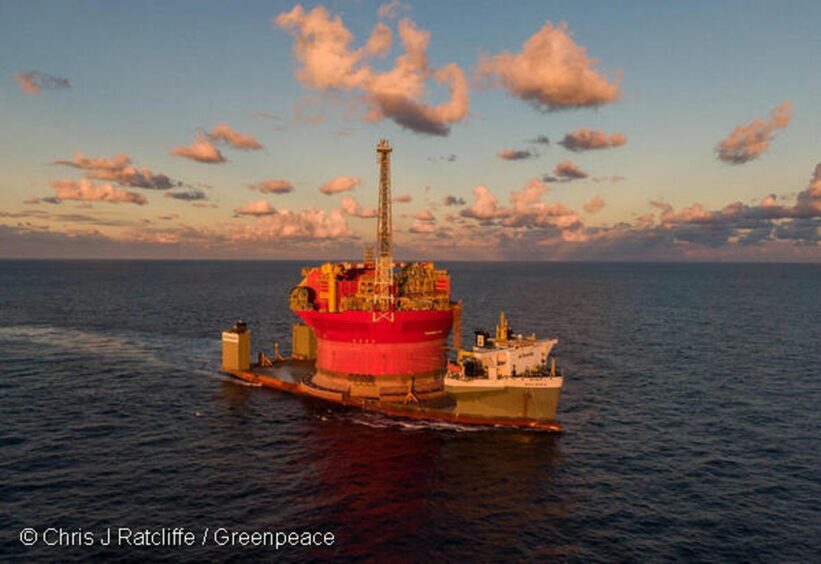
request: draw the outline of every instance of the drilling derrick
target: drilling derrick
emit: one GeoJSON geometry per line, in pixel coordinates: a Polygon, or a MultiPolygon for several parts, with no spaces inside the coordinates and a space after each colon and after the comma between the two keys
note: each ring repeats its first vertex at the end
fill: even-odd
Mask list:
{"type": "Polygon", "coordinates": [[[377,146],[378,160],[380,168],[376,255],[374,279],[373,308],[373,320],[378,321],[382,319],[394,321],[394,266],[392,252],[392,217],[390,155],[392,149],[387,139],[381,139],[377,146]]]}

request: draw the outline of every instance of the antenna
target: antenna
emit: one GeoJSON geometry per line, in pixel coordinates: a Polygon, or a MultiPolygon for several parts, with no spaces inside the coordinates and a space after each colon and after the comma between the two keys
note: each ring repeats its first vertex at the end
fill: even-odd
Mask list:
{"type": "Polygon", "coordinates": [[[387,319],[393,321],[394,296],[392,291],[393,283],[392,230],[390,156],[392,148],[387,139],[380,139],[376,147],[380,169],[379,182],[379,200],[377,230],[375,276],[373,302],[373,320],[387,319]]]}

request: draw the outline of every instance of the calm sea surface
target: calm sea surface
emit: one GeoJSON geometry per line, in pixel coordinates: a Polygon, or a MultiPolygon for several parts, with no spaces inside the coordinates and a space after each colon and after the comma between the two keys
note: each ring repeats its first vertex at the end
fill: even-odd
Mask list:
{"type": "Polygon", "coordinates": [[[0,266],[0,554],[5,559],[73,560],[90,558],[211,560],[340,558],[424,561],[549,561],[818,561],[821,556],[821,267],[810,265],[584,264],[450,264],[455,297],[465,300],[465,335],[477,327],[491,328],[501,308],[519,330],[560,338],[556,354],[567,376],[559,408],[562,436],[488,428],[481,429],[402,422],[234,383],[219,375],[219,331],[240,317],[250,324],[255,352],[278,338],[289,351],[288,290],[298,281],[300,262],[251,262],[1,261],[0,266]],[[204,546],[140,549],[116,547],[23,547],[17,537],[23,527],[99,532],[109,527],[151,528],[182,527],[200,533],[205,527],[255,531],[333,531],[337,542],[330,548],[314,549],[204,546]]]}

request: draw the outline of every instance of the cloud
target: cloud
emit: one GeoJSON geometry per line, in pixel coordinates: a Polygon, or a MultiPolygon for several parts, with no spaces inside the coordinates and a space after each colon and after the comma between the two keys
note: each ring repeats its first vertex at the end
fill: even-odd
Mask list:
{"type": "Polygon", "coordinates": [[[549,190],[540,180],[534,178],[520,191],[510,193],[510,207],[500,206],[498,200],[486,186],[480,185],[474,189],[474,203],[459,213],[463,217],[479,220],[485,225],[494,225],[512,228],[566,230],[579,228],[581,223],[576,213],[560,203],[545,203],[540,200],[549,190]]]}
{"type": "Polygon", "coordinates": [[[525,42],[520,53],[502,53],[491,57],[483,56],[477,68],[477,75],[481,78],[499,83],[513,95],[531,103],[537,108],[552,111],[572,108],[595,107],[616,101],[620,95],[618,80],[610,82],[608,78],[596,70],[597,61],[588,57],[585,48],[575,43],[564,22],[554,27],[548,20],[542,28],[525,42]]]}
{"type": "Polygon", "coordinates": [[[339,176],[332,179],[320,186],[319,191],[324,194],[329,195],[352,190],[361,183],[361,179],[358,177],[339,176]]]}
{"type": "MultiPolygon", "coordinates": [[[[101,226],[110,226],[119,227],[133,225],[133,222],[122,220],[113,220],[84,214],[70,213],[51,213],[41,210],[30,210],[21,212],[4,212],[0,211],[0,218],[44,220],[59,223],[79,223],[96,225],[101,226]]],[[[50,229],[50,226],[33,225],[34,227],[46,229],[50,229]]]]}
{"type": "Polygon", "coordinates": [[[388,55],[393,41],[392,31],[388,26],[380,23],[375,26],[373,31],[366,44],[365,51],[377,57],[383,57],[388,55]]]}
{"type": "Polygon", "coordinates": [[[29,95],[39,95],[45,89],[51,90],[66,89],[71,88],[68,79],[54,76],[36,71],[22,72],[17,75],[18,84],[22,91],[29,95]]]}
{"type": "Polygon", "coordinates": [[[792,106],[789,101],[785,101],[771,112],[770,120],[757,119],[749,124],[736,127],[728,137],[719,142],[715,149],[719,159],[730,164],[743,164],[755,159],[765,152],[774,138],[777,130],[786,129],[791,120],[792,106]]]}
{"type": "Polygon", "coordinates": [[[458,197],[451,195],[446,195],[442,203],[446,206],[461,206],[466,204],[465,198],[458,197]]]}
{"type": "Polygon", "coordinates": [[[408,6],[398,0],[391,0],[390,2],[379,6],[377,14],[380,19],[396,19],[399,15],[400,11],[407,10],[408,6]]]}
{"type": "Polygon", "coordinates": [[[166,190],[181,185],[179,181],[174,181],[164,174],[156,174],[147,168],[139,169],[133,166],[131,158],[127,155],[121,153],[109,158],[103,157],[87,157],[78,152],[72,160],[56,160],[52,164],[72,167],[84,170],[86,178],[111,181],[121,185],[149,189],[166,190]]]}
{"type": "Polygon", "coordinates": [[[350,216],[362,218],[373,218],[377,216],[377,212],[375,209],[367,208],[362,208],[355,198],[349,196],[345,196],[342,201],[341,207],[344,213],[350,216]]]}
{"type": "Polygon", "coordinates": [[[186,225],[151,229],[147,228],[135,229],[123,234],[121,240],[128,243],[136,242],[152,245],[171,245],[190,249],[199,255],[204,250],[217,251],[216,256],[236,256],[239,250],[245,250],[248,256],[270,256],[273,249],[277,255],[284,252],[293,256],[299,256],[309,248],[326,248],[343,249],[338,245],[356,238],[349,228],[341,209],[328,212],[311,208],[298,211],[283,209],[265,209],[261,205],[250,220],[244,218],[207,228],[197,228],[186,225]],[[291,246],[272,246],[270,244],[286,240],[297,245],[296,249],[291,246]]]}
{"type": "Polygon", "coordinates": [[[694,203],[677,211],[667,202],[651,201],[651,205],[659,211],[659,229],[671,234],[676,240],[694,243],[713,248],[723,247],[731,243],[750,245],[768,242],[789,240],[798,244],[816,244],[821,238],[821,192],[821,164],[819,164],[805,189],[799,192],[792,204],[779,203],[779,198],[772,194],[751,205],[738,201],[732,202],[717,210],[710,210],[700,203],[694,203]],[[800,240],[796,239],[796,235],[801,235],[800,240]],[[816,230],[813,236],[813,225],[816,230]]]}
{"type": "Polygon", "coordinates": [[[773,229],[770,234],[772,238],[776,240],[789,241],[801,246],[816,247],[821,243],[821,221],[817,218],[808,218],[806,219],[797,219],[777,225],[773,229]]]}
{"type": "Polygon", "coordinates": [[[430,33],[417,28],[415,23],[407,17],[399,21],[398,32],[404,53],[397,57],[393,68],[381,73],[374,70],[368,63],[371,58],[387,54],[393,41],[389,26],[381,22],[376,25],[364,47],[354,50],[350,46],[354,38],[339,16],[332,17],[322,5],[307,12],[298,4],[290,11],[279,14],[274,21],[275,25],[294,34],[294,55],[299,64],[296,77],[304,86],[320,91],[347,91],[360,93],[368,111],[365,120],[377,121],[387,118],[406,128],[419,133],[444,136],[449,134],[451,125],[466,118],[469,104],[468,83],[461,68],[452,63],[436,69],[429,65],[427,54],[430,33]],[[422,102],[426,92],[426,81],[432,80],[447,87],[451,99],[438,105],[430,105],[422,102]]]}
{"type": "Polygon", "coordinates": [[[394,197],[393,200],[394,203],[410,203],[413,201],[413,197],[409,194],[401,194],[394,197]]]}
{"type": "Polygon", "coordinates": [[[164,195],[169,198],[185,201],[200,201],[208,199],[206,193],[201,190],[197,189],[188,189],[190,190],[179,192],[168,192],[164,195]]]}
{"type": "Polygon", "coordinates": [[[549,190],[544,184],[537,179],[531,179],[520,192],[511,192],[510,199],[512,207],[512,215],[503,221],[503,225],[536,228],[544,228],[549,227],[553,228],[566,229],[574,228],[580,224],[577,213],[560,203],[544,203],[540,200],[549,190]]]}
{"type": "Polygon", "coordinates": [[[583,209],[590,214],[594,214],[596,213],[605,207],[605,201],[599,196],[597,195],[583,205],[583,209]]]}
{"type": "Polygon", "coordinates": [[[821,198],[821,163],[818,163],[815,167],[815,171],[813,171],[812,179],[810,177],[810,183],[806,191],[807,195],[813,198],[821,198]]]}
{"type": "MultiPolygon", "coordinates": [[[[416,237],[398,238],[404,254],[428,258],[599,260],[702,260],[709,259],[818,261],[821,257],[821,164],[802,191],[789,197],[769,194],[752,203],[733,202],[713,210],[698,202],[678,209],[665,202],[652,202],[655,213],[637,214],[636,220],[598,227],[586,226],[574,211],[559,203],[543,201],[549,189],[537,180],[531,180],[520,190],[511,192],[508,205],[502,205],[486,187],[476,187],[474,199],[484,201],[482,210],[474,205],[459,215],[446,215],[444,225],[438,226],[427,209],[414,216],[411,228],[416,237]]],[[[200,228],[181,225],[152,226],[77,214],[53,214],[42,208],[0,213],[0,252],[7,256],[118,257],[128,256],[165,257],[299,257],[316,248],[321,256],[350,254],[350,243],[356,238],[347,226],[344,208],[328,212],[312,209],[292,212],[281,208],[270,213],[200,228]],[[127,228],[120,235],[102,235],[95,229],[65,228],[73,223],[127,228]],[[169,254],[157,249],[172,247],[169,254]],[[289,245],[271,245],[284,240],[289,245]]]]}
{"type": "Polygon", "coordinates": [[[130,203],[141,205],[148,203],[147,199],[140,194],[115,187],[109,183],[101,184],[95,184],[86,178],[78,181],[68,180],[56,180],[49,183],[55,191],[55,198],[61,201],[69,200],[92,201],[102,201],[110,203],[130,203]]]}
{"type": "Polygon", "coordinates": [[[425,222],[435,222],[435,217],[432,212],[428,209],[424,209],[415,214],[412,218],[425,222]]]}
{"type": "Polygon", "coordinates": [[[612,176],[594,177],[590,180],[596,184],[604,182],[617,183],[624,181],[626,177],[615,175],[612,176]]]}
{"type": "Polygon", "coordinates": [[[503,160],[513,161],[530,159],[536,156],[536,153],[532,152],[528,150],[523,150],[507,149],[501,151],[497,153],[497,157],[503,160]]]}
{"type": "Polygon", "coordinates": [[[169,151],[172,155],[190,159],[198,162],[212,164],[220,164],[226,162],[226,157],[219,151],[205,134],[198,134],[195,140],[189,146],[179,146],[169,151]]]}
{"type": "Polygon", "coordinates": [[[343,212],[337,209],[330,212],[310,208],[297,212],[286,210],[275,210],[271,213],[258,218],[250,225],[231,225],[229,238],[233,242],[267,242],[285,239],[313,241],[320,240],[351,239],[353,235],[349,228],[343,212]]]}
{"type": "Polygon", "coordinates": [[[235,149],[248,151],[262,149],[263,147],[253,136],[235,131],[224,123],[216,126],[210,131],[199,131],[194,141],[189,146],[179,146],[171,150],[169,154],[208,164],[221,164],[227,160],[222,153],[216,146],[217,144],[226,145],[235,149]]]}
{"type": "Polygon", "coordinates": [[[549,140],[548,136],[542,134],[540,135],[539,135],[535,138],[528,141],[528,142],[533,144],[548,145],[550,144],[550,140],[549,140]]]}
{"type": "Polygon", "coordinates": [[[317,256],[341,255],[350,251],[350,245],[357,237],[349,228],[343,210],[335,209],[330,212],[310,208],[294,211],[279,208],[270,214],[232,220],[201,227],[180,224],[175,214],[164,215],[154,223],[150,220],[130,221],[78,214],[54,214],[42,209],[27,210],[23,212],[0,212],[0,257],[116,258],[131,257],[158,258],[176,258],[183,256],[194,258],[255,257],[279,257],[300,258],[314,250],[317,256]],[[96,226],[107,226],[105,235],[97,230],[96,226]],[[288,245],[275,244],[288,241],[288,245]]]}
{"type": "Polygon", "coordinates": [[[286,121],[285,118],[280,115],[271,112],[263,111],[256,111],[251,115],[254,117],[270,119],[278,122],[282,122],[286,121]]]}
{"type": "Polygon", "coordinates": [[[448,154],[450,155],[432,156],[427,158],[427,160],[432,162],[435,161],[444,161],[452,163],[457,160],[457,154],[448,154]]]}
{"type": "Polygon", "coordinates": [[[437,230],[436,224],[436,219],[432,212],[428,209],[426,209],[419,212],[413,216],[412,224],[409,230],[412,233],[422,234],[435,233],[437,230]]]}
{"type": "Polygon", "coordinates": [[[259,201],[251,202],[242,207],[234,209],[234,214],[238,216],[263,216],[276,214],[277,210],[267,201],[261,200],[259,201]]]}
{"type": "Polygon", "coordinates": [[[326,117],[325,111],[322,105],[324,100],[317,96],[305,96],[295,101],[293,107],[293,117],[296,122],[306,125],[315,125],[323,122],[326,117]]]}
{"type": "Polygon", "coordinates": [[[268,179],[259,182],[247,185],[249,189],[258,191],[262,193],[275,194],[283,194],[293,192],[293,186],[289,181],[281,179],[268,179]]]}
{"type": "Polygon", "coordinates": [[[437,227],[432,223],[424,222],[417,219],[414,219],[409,229],[410,233],[423,234],[433,233],[437,232],[437,227]]]}
{"type": "Polygon", "coordinates": [[[575,152],[598,149],[613,148],[625,145],[627,143],[627,139],[623,134],[617,133],[610,135],[601,130],[580,129],[565,135],[563,139],[558,143],[566,149],[575,152]]]}
{"type": "Polygon", "coordinates": [[[211,132],[206,134],[213,142],[220,143],[224,143],[236,149],[245,150],[259,150],[264,147],[251,135],[241,133],[231,129],[228,125],[223,123],[213,128],[211,132]]]}
{"type": "Polygon", "coordinates": [[[574,163],[570,161],[562,161],[555,166],[553,172],[558,179],[566,181],[570,181],[587,178],[588,174],[582,170],[574,163]]]}
{"type": "Polygon", "coordinates": [[[482,184],[473,189],[474,199],[473,204],[468,208],[461,211],[461,216],[481,220],[490,220],[509,216],[510,211],[499,206],[498,198],[492,194],[488,188],[482,184]]]}

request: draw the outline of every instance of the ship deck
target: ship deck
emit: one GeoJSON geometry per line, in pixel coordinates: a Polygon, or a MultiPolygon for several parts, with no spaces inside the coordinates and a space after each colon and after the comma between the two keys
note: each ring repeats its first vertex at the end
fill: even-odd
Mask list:
{"type": "Polygon", "coordinates": [[[287,359],[274,362],[273,366],[267,367],[254,366],[247,370],[238,370],[226,371],[231,375],[250,384],[271,388],[297,395],[312,397],[338,404],[376,412],[392,417],[470,425],[523,428],[556,433],[561,432],[561,427],[557,422],[553,421],[499,417],[481,417],[457,413],[456,402],[449,396],[434,400],[409,403],[384,402],[354,397],[331,390],[320,388],[312,383],[315,367],[312,361],[287,359]]]}

